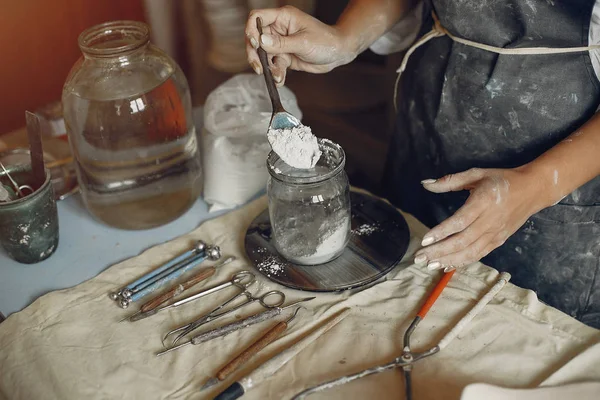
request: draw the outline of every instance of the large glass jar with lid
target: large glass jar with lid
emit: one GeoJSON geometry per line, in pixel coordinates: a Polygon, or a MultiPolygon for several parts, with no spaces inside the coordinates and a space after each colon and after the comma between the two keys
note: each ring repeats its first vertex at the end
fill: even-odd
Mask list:
{"type": "Polygon", "coordinates": [[[79,36],[79,46],[83,54],[73,67],[64,85],[62,99],[65,121],[84,203],[91,214],[109,225],[126,229],[147,229],[167,223],[177,218],[190,208],[201,192],[202,175],[197,140],[193,123],[189,86],[183,73],[176,63],[161,50],[149,43],[149,27],[144,23],[132,21],[115,21],[91,27],[79,36]]]}
{"type": "Polygon", "coordinates": [[[270,219],[272,231],[272,240],[278,253],[292,263],[303,265],[314,265],[326,263],[341,255],[349,240],[351,221],[350,194],[348,178],[344,170],[345,156],[343,149],[332,141],[325,139],[318,139],[322,155],[316,166],[310,169],[295,169],[284,163],[275,152],[271,152],[268,157],[267,164],[270,177],[267,187],[270,219]]]}

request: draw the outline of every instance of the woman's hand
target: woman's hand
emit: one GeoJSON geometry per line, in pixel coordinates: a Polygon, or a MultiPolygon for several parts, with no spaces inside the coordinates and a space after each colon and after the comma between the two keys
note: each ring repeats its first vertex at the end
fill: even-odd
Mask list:
{"type": "Polygon", "coordinates": [[[305,13],[291,6],[287,6],[276,9],[255,10],[250,13],[246,26],[246,46],[248,61],[257,74],[262,74],[262,68],[256,50],[259,45],[266,51],[269,56],[271,70],[278,85],[284,85],[287,68],[314,73],[326,73],[338,66],[351,62],[357,55],[350,47],[349,43],[339,29],[325,24],[305,13]],[[259,35],[256,23],[257,16],[262,20],[263,36],[259,35]]]}
{"type": "Polygon", "coordinates": [[[428,180],[421,182],[426,189],[435,193],[466,190],[470,190],[470,196],[464,205],[451,217],[429,231],[424,237],[422,244],[425,247],[416,253],[415,263],[420,264],[427,263],[429,270],[444,269],[448,271],[478,261],[500,246],[525,223],[530,216],[544,208],[543,185],[544,180],[537,179],[522,168],[516,169],[473,169],[460,173],[446,176],[437,180],[428,180]]]}

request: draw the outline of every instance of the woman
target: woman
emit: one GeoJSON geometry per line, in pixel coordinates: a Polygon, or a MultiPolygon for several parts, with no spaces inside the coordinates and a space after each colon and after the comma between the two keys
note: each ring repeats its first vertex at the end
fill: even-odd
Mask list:
{"type": "Polygon", "coordinates": [[[593,0],[511,0],[491,1],[425,0],[424,4],[409,0],[355,0],[350,3],[335,26],[329,26],[293,8],[258,10],[251,12],[246,28],[248,60],[257,73],[262,73],[256,50],[259,43],[272,56],[274,78],[283,85],[287,68],[321,74],[353,60],[360,52],[393,36],[410,41],[429,32],[439,17],[438,31],[452,34],[434,38],[414,50],[399,84],[397,128],[389,152],[384,185],[391,201],[433,228],[426,235],[414,261],[435,269],[450,270],[480,260],[502,271],[510,271],[515,284],[536,291],[540,299],[591,326],[600,327],[600,117],[596,113],[600,101],[598,50],[589,50],[588,41],[600,40],[600,6],[593,0]],[[419,36],[405,29],[410,18],[421,21],[419,36]],[[560,49],[558,54],[539,54],[539,47],[560,49]],[[264,34],[259,38],[255,17],[262,17],[264,34]],[[522,49],[524,54],[497,54],[522,49]],[[396,25],[388,36],[376,41],[396,25]]]}

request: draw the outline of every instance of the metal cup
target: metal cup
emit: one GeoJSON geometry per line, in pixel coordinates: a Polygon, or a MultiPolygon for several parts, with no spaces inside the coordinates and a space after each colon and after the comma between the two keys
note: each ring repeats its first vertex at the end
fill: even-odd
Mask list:
{"type": "MultiPolygon", "coordinates": [[[[0,203],[0,243],[11,258],[20,263],[31,264],[39,262],[51,256],[57,248],[59,239],[58,216],[50,172],[46,168],[46,179],[42,186],[38,188],[32,193],[23,197],[0,203]]],[[[7,166],[8,173],[18,185],[28,185],[34,187],[30,165],[18,165],[16,166],[7,166]]],[[[0,183],[10,188],[11,184],[5,171],[0,170],[0,183]]]]}

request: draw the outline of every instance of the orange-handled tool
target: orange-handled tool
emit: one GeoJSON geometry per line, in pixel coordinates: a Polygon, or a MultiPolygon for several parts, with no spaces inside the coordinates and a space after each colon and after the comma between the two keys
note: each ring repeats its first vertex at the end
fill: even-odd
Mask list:
{"type": "MultiPolygon", "coordinates": [[[[447,285],[449,281],[455,272],[455,269],[447,273],[444,273],[442,277],[429,295],[414,319],[404,334],[404,345],[402,359],[408,363],[403,366],[406,388],[406,400],[412,400],[412,385],[411,376],[412,364],[415,360],[410,348],[410,337],[422,319],[423,320],[426,315],[447,285]]],[[[428,353],[423,353],[422,356],[430,355],[428,353]]],[[[433,353],[439,351],[438,347],[433,353]]]]}
{"type": "MultiPolygon", "coordinates": [[[[510,274],[504,272],[499,275],[497,282],[479,300],[434,347],[420,353],[412,353],[405,336],[405,345],[402,355],[394,360],[386,364],[377,366],[349,375],[343,376],[333,380],[328,381],[306,390],[293,397],[292,400],[301,400],[310,394],[315,393],[354,381],[361,378],[400,367],[404,370],[405,384],[406,400],[412,400],[411,373],[414,363],[424,358],[434,355],[446,347],[478,314],[510,280],[510,274]]],[[[436,286],[434,290],[430,295],[426,304],[421,308],[424,316],[447,284],[452,274],[447,272],[444,277],[436,286]]],[[[418,316],[414,321],[418,321],[422,318],[418,316]]]]}
{"type": "Polygon", "coordinates": [[[419,323],[426,315],[438,298],[446,286],[456,270],[451,271],[443,275],[427,298],[425,302],[420,309],[417,314],[415,318],[410,325],[406,331],[404,337],[404,345],[405,349],[410,347],[409,341],[411,335],[416,328],[419,323]]]}
{"type": "Polygon", "coordinates": [[[446,286],[456,270],[453,270],[444,274],[431,293],[428,297],[423,305],[417,314],[417,317],[420,317],[422,320],[436,301],[446,286]]]}

